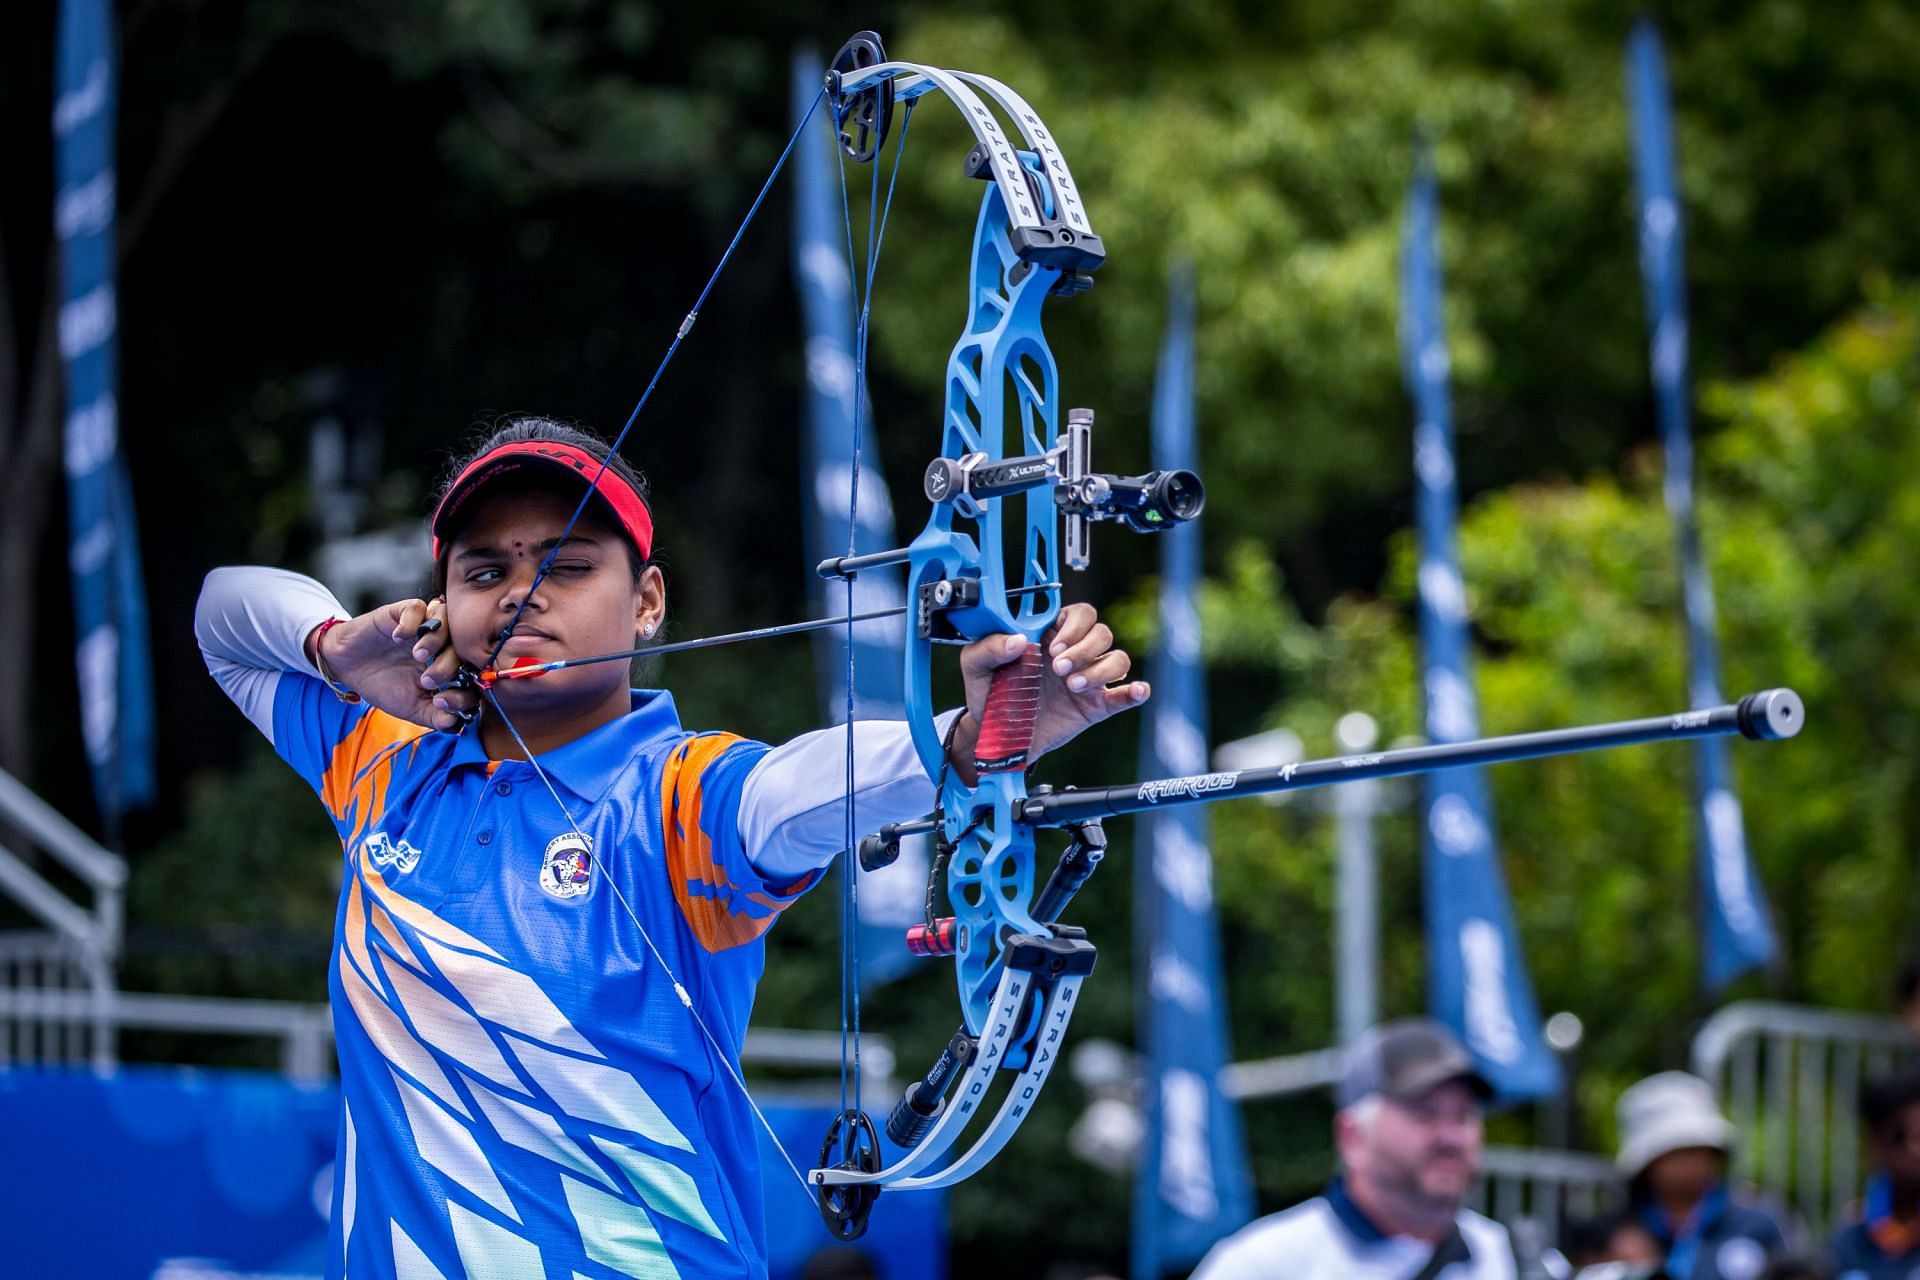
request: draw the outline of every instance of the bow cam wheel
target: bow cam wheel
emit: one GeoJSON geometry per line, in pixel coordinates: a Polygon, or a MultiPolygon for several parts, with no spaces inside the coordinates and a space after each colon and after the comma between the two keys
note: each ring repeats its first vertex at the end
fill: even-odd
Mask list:
{"type": "Polygon", "coordinates": [[[839,87],[840,76],[885,62],[887,58],[880,36],[875,32],[867,30],[856,33],[838,52],[832,62],[830,81],[834,89],[834,104],[841,145],[847,157],[861,164],[872,161],[889,134],[894,110],[894,87],[890,78],[847,95],[840,94],[839,87]]]}
{"type": "MultiPolygon", "coordinates": [[[[849,1109],[836,1116],[830,1126],[822,1146],[819,1167],[866,1173],[878,1172],[881,1167],[881,1153],[875,1126],[863,1111],[849,1109]]],[[[820,1186],[819,1208],[828,1230],[837,1239],[849,1242],[865,1234],[869,1213],[879,1194],[879,1187],[870,1185],[827,1184],[820,1186]]]]}

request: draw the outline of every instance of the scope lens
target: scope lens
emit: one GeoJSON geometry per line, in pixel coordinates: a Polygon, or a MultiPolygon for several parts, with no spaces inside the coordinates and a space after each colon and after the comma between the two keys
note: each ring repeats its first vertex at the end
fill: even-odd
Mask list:
{"type": "Polygon", "coordinates": [[[1203,510],[1205,500],[1204,487],[1199,477],[1194,472],[1182,469],[1159,472],[1149,490],[1149,505],[1162,519],[1172,522],[1182,522],[1193,519],[1203,510]]]}

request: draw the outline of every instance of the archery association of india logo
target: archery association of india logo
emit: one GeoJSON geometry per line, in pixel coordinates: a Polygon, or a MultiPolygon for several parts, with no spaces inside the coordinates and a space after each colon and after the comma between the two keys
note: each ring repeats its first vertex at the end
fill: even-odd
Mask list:
{"type": "Polygon", "coordinates": [[[591,861],[590,843],[584,835],[570,831],[554,838],[546,847],[539,876],[540,887],[548,894],[559,899],[573,898],[586,893],[591,887],[591,861]]]}

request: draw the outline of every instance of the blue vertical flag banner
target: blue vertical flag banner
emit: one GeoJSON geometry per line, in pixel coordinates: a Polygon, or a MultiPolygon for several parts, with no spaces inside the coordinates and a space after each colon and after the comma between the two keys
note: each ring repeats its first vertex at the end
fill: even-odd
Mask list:
{"type": "Polygon", "coordinates": [[[60,248],[62,295],[57,334],[65,377],[64,465],[67,481],[70,535],[69,555],[78,642],[76,655],[84,742],[104,827],[113,840],[125,812],[151,802],[154,789],[154,722],[146,608],[129,474],[119,444],[117,404],[117,309],[115,287],[115,138],[117,91],[111,0],[61,0],[52,127],[55,135],[55,229],[60,248]]]}
{"type": "MultiPolygon", "coordinates": [[[[847,236],[834,133],[824,124],[795,145],[795,271],[805,327],[805,459],[806,571],[821,617],[844,613],[849,603],[845,583],[820,580],[814,570],[820,560],[848,553],[848,516],[853,474],[856,411],[870,416],[855,359],[855,297],[847,254],[847,236]]],[[[863,983],[883,982],[912,968],[915,960],[903,945],[906,928],[924,919],[924,894],[931,856],[923,836],[903,840],[900,858],[889,868],[859,874],[860,973],[863,983]]],[[[905,716],[903,681],[904,617],[860,623],[855,632],[854,705],[857,718],[899,720],[905,716]]],[[[858,527],[852,544],[862,555],[894,546],[893,512],[869,431],[859,473],[858,527]]],[[[846,629],[834,628],[819,633],[814,646],[824,712],[833,724],[845,719],[847,666],[846,629]]],[[[851,607],[858,613],[904,604],[901,569],[864,571],[854,582],[851,607]]],[[[793,61],[793,107],[797,124],[819,92],[825,68],[816,56],[802,50],[793,61]]]]}
{"type": "MultiPolygon", "coordinates": [[[[1423,799],[1424,879],[1431,1012],[1458,1034],[1504,1101],[1548,1097],[1560,1089],[1559,1063],[1547,1045],[1516,931],[1495,839],[1489,794],[1480,768],[1459,768],[1430,774],[1423,799]]],[[[1438,244],[1437,184],[1425,145],[1418,152],[1401,260],[1401,349],[1404,381],[1416,412],[1414,448],[1419,536],[1418,590],[1428,738],[1438,744],[1461,742],[1480,735],[1473,687],[1464,591],[1455,544],[1458,501],[1438,244]]]]}
{"type": "MultiPolygon", "coordinates": [[[[1688,638],[1688,696],[1694,709],[1722,704],[1713,593],[1701,549],[1694,503],[1682,215],[1677,182],[1670,92],[1659,33],[1643,18],[1629,36],[1627,63],[1638,193],[1640,257],[1648,313],[1650,357],[1657,415],[1666,457],[1664,501],[1675,528],[1683,581],[1683,605],[1688,638]]],[[[1770,964],[1777,950],[1763,889],[1753,870],[1724,740],[1705,737],[1695,742],[1699,895],[1706,923],[1703,979],[1715,992],[1741,973],[1770,964]]]]}
{"type": "MultiPolygon", "coordinates": [[[[1229,1055],[1225,990],[1213,896],[1207,808],[1185,806],[1137,819],[1135,934],[1140,966],[1147,1125],[1134,1188],[1131,1274],[1138,1280],[1156,1280],[1166,1269],[1190,1267],[1218,1240],[1252,1219],[1254,1207],[1251,1173],[1238,1107],[1216,1084],[1229,1055]]],[[[1159,535],[1162,558],[1161,643],[1150,668],[1156,695],[1149,707],[1142,757],[1143,777],[1189,776],[1207,772],[1206,689],[1196,597],[1200,568],[1200,526],[1186,523],[1159,535]]],[[[1174,280],[1169,328],[1160,360],[1152,418],[1155,468],[1194,468],[1194,308],[1191,272],[1182,269],[1174,280]]]]}

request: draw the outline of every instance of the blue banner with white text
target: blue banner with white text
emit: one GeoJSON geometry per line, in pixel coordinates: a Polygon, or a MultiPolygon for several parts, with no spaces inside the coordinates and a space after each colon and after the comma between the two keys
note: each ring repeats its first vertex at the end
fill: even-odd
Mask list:
{"type": "MultiPolygon", "coordinates": [[[[1252,1219],[1254,1207],[1250,1167],[1237,1104],[1217,1087],[1217,1076],[1229,1060],[1224,981],[1214,904],[1207,809],[1195,804],[1136,819],[1135,904],[1145,1078],[1145,1136],[1134,1185],[1131,1274],[1138,1280],[1156,1280],[1165,1270],[1193,1266],[1212,1244],[1252,1219]]],[[[1182,524],[1158,535],[1162,564],[1160,645],[1150,668],[1155,695],[1148,709],[1142,755],[1143,777],[1191,776],[1208,771],[1206,688],[1197,600],[1201,545],[1199,524],[1182,524]]],[[[1154,467],[1196,468],[1194,429],[1194,304],[1191,272],[1180,271],[1173,284],[1170,321],[1158,368],[1153,417],[1154,467]]]]}
{"type": "Polygon", "coordinates": [[[146,605],[129,475],[119,446],[115,258],[115,141],[117,90],[112,11],[109,0],[62,0],[59,17],[53,122],[55,145],[55,232],[60,248],[62,300],[58,318],[58,340],[65,378],[64,458],[69,514],[69,558],[77,636],[76,660],[84,741],[97,803],[110,841],[116,839],[123,813],[151,802],[154,789],[154,729],[146,605]]]}
{"type": "MultiPolygon", "coordinates": [[[[1695,709],[1721,704],[1716,612],[1709,573],[1703,558],[1694,501],[1689,392],[1689,340],[1685,288],[1683,218],[1677,183],[1670,93],[1659,34],[1644,18],[1629,37],[1628,72],[1638,193],[1640,256],[1648,312],[1650,357],[1656,409],[1666,457],[1664,501],[1675,528],[1681,566],[1688,651],[1688,698],[1695,709]]],[[[1724,738],[1695,740],[1699,895],[1706,924],[1702,974],[1708,989],[1716,991],[1741,973],[1770,964],[1777,948],[1764,892],[1751,864],[1724,738]]]]}
{"type": "MultiPolygon", "coordinates": [[[[851,545],[860,555],[893,547],[893,516],[855,348],[857,319],[835,134],[823,109],[795,147],[795,276],[805,324],[805,364],[807,576],[816,584],[812,596],[824,617],[896,607],[904,602],[903,570],[895,566],[861,572],[852,585],[820,579],[814,571],[819,561],[849,553],[848,518],[854,480],[856,414],[862,423],[856,530],[851,545]]],[[[859,873],[858,906],[861,981],[872,985],[900,975],[916,963],[903,944],[906,928],[924,919],[924,896],[931,855],[924,836],[903,839],[900,859],[889,868],[859,873]]],[[[856,623],[853,649],[854,709],[857,719],[904,719],[903,667],[904,617],[856,623]]],[[[846,629],[834,628],[819,633],[814,646],[825,714],[832,723],[845,722],[848,661],[846,629]]],[[[803,51],[793,61],[793,105],[796,124],[819,92],[825,66],[803,51]]]]}
{"type": "MultiPolygon", "coordinates": [[[[1515,1101],[1550,1096],[1561,1086],[1559,1064],[1547,1045],[1518,939],[1495,838],[1490,799],[1482,769],[1458,767],[1428,776],[1423,801],[1424,879],[1431,1012],[1459,1035],[1503,1100],[1515,1101]]],[[[1418,589],[1428,739],[1438,745],[1479,737],[1464,593],[1457,552],[1457,487],[1438,239],[1438,188],[1425,146],[1421,147],[1410,197],[1401,265],[1401,348],[1404,382],[1416,412],[1414,451],[1419,552],[1418,589]]]]}

